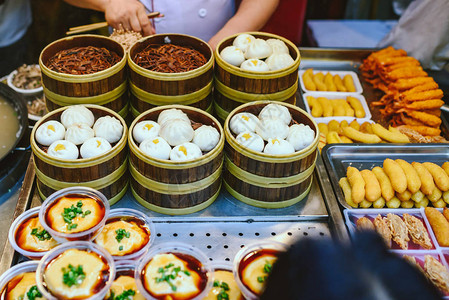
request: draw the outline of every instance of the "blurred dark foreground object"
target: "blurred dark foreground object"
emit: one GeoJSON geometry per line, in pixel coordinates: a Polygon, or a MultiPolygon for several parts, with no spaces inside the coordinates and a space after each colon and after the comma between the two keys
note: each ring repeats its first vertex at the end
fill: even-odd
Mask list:
{"type": "Polygon", "coordinates": [[[442,299],[441,294],[417,269],[395,254],[389,252],[381,238],[376,233],[364,232],[358,235],[351,245],[343,245],[330,240],[321,240],[303,239],[298,241],[285,253],[280,256],[268,280],[266,289],[260,300],[266,300],[278,299],[299,300],[321,299],[326,300],[385,300],[442,299]]]}

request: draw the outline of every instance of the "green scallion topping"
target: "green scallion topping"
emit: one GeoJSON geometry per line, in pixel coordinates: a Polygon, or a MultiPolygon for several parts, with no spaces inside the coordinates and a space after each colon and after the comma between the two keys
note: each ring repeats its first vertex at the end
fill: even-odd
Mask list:
{"type": "Polygon", "coordinates": [[[69,287],[76,285],[76,286],[80,285],[83,281],[85,279],[86,275],[83,270],[83,266],[81,265],[77,265],[79,266],[75,267],[69,263],[68,268],[62,268],[63,276],[63,283],[69,287]]]}
{"type": "Polygon", "coordinates": [[[78,216],[82,216],[84,219],[87,215],[92,214],[90,210],[83,212],[82,208],[83,204],[81,200],[76,203],[76,206],[72,204],[70,208],[64,208],[64,212],[61,214],[63,218],[65,223],[67,223],[67,227],[69,231],[70,230],[74,229],[79,225],[71,222],[75,219],[78,216]]]}
{"type": "Polygon", "coordinates": [[[44,229],[43,228],[40,232],[39,229],[40,228],[33,228],[31,232],[31,235],[33,235],[37,237],[40,241],[50,240],[52,238],[50,234],[44,229]]]}

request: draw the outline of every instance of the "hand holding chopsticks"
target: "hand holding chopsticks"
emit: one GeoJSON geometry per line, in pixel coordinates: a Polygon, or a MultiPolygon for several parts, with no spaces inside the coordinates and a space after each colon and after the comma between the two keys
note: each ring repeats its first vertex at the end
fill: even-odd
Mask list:
{"type": "MultiPolygon", "coordinates": [[[[69,31],[66,32],[67,35],[70,35],[85,32],[94,30],[108,26],[108,22],[98,22],[100,23],[96,23],[78,26],[69,28],[69,31]]],[[[149,14],[148,13],[148,18],[163,17],[165,16],[159,12],[153,12],[149,14]]]]}

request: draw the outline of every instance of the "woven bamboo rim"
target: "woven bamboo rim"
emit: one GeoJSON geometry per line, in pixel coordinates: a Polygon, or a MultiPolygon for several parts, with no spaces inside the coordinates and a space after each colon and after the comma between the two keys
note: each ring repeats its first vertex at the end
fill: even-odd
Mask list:
{"type": "Polygon", "coordinates": [[[167,81],[179,81],[194,78],[200,75],[205,73],[213,67],[214,59],[214,54],[211,47],[204,41],[198,38],[189,35],[181,34],[174,34],[170,33],[168,34],[158,34],[154,35],[141,39],[135,43],[125,56],[127,56],[128,64],[131,70],[140,75],[145,77],[149,77],[156,80],[167,81]],[[154,38],[160,36],[167,37],[169,38],[175,36],[182,36],[196,41],[196,42],[205,44],[210,50],[210,59],[202,66],[196,69],[187,72],[175,73],[166,73],[151,71],[144,68],[136,64],[130,56],[132,49],[139,43],[145,43],[149,39],[154,38]]]}
{"type": "Polygon", "coordinates": [[[183,184],[170,184],[164,183],[150,179],[141,174],[131,163],[129,168],[131,175],[140,185],[153,191],[162,194],[181,195],[200,191],[208,187],[213,183],[220,178],[222,171],[223,161],[218,168],[209,176],[197,181],[189,183],[183,184]]]}
{"type": "Polygon", "coordinates": [[[203,99],[209,95],[212,90],[213,83],[212,81],[204,87],[199,90],[189,94],[178,95],[174,96],[161,95],[147,92],[139,88],[130,81],[130,92],[140,100],[151,104],[160,106],[174,103],[182,105],[189,105],[199,101],[203,99]]]}
{"type": "Polygon", "coordinates": [[[259,94],[247,93],[236,90],[229,87],[225,85],[217,79],[215,77],[215,89],[226,97],[235,101],[243,103],[246,103],[254,101],[262,100],[283,101],[290,98],[296,93],[298,86],[298,79],[295,84],[288,88],[279,92],[267,94],[259,94]]]}
{"type": "Polygon", "coordinates": [[[204,209],[211,205],[216,199],[220,193],[221,186],[215,194],[206,201],[194,206],[186,208],[164,208],[150,203],[141,198],[135,191],[131,185],[131,191],[138,203],[147,208],[158,213],[172,215],[182,215],[194,213],[204,209]]]}
{"type": "MultiPolygon", "coordinates": [[[[46,46],[42,51],[39,57],[39,63],[42,73],[51,78],[60,81],[72,83],[83,83],[96,81],[108,78],[112,75],[117,73],[121,71],[127,64],[126,53],[124,47],[119,43],[107,37],[99,35],[86,34],[84,35],[80,35],[68,37],[63,38],[55,41],[46,46]],[[109,68],[92,74],[78,75],[61,73],[51,70],[46,66],[42,60],[42,55],[47,49],[55,44],[65,41],[77,39],[82,39],[86,37],[107,40],[110,42],[114,43],[123,49],[123,55],[120,61],[114,65],[109,68]]],[[[121,53],[116,53],[119,55],[121,53]]]]}
{"type": "Polygon", "coordinates": [[[241,180],[249,184],[265,188],[282,188],[289,187],[294,184],[300,183],[309,177],[313,172],[315,168],[315,162],[306,170],[296,175],[288,177],[281,177],[275,178],[260,176],[254,174],[246,171],[242,169],[237,166],[225,155],[225,164],[226,168],[232,175],[241,180]]]}
{"type": "Polygon", "coordinates": [[[245,32],[255,36],[261,36],[269,38],[273,38],[282,40],[286,44],[290,45],[297,55],[292,65],[283,69],[272,71],[262,72],[258,72],[243,70],[224,61],[219,53],[219,49],[221,48],[222,44],[231,39],[233,39],[242,33],[239,33],[232,35],[223,40],[216,46],[215,53],[215,58],[217,65],[229,73],[239,76],[247,78],[258,79],[270,79],[282,77],[298,70],[300,63],[300,53],[297,47],[292,42],[287,39],[277,35],[269,33],[261,32],[245,32]]]}
{"type": "Polygon", "coordinates": [[[318,145],[319,139],[319,135],[318,126],[316,122],[305,111],[298,107],[290,104],[281,102],[263,101],[257,101],[242,105],[233,110],[228,116],[225,121],[224,130],[226,138],[227,143],[233,148],[240,153],[245,156],[259,161],[273,163],[286,163],[295,161],[303,158],[313,153],[316,149],[318,145]],[[245,147],[238,143],[235,138],[232,134],[229,128],[229,122],[233,115],[240,111],[245,111],[245,108],[255,105],[261,105],[263,104],[267,105],[270,104],[277,104],[285,106],[293,110],[299,111],[312,122],[316,130],[315,133],[315,137],[312,143],[307,147],[299,151],[286,155],[269,155],[265,153],[255,151],[245,147]]]}
{"type": "Polygon", "coordinates": [[[129,148],[136,156],[140,160],[147,164],[166,169],[185,169],[197,167],[205,164],[216,158],[223,150],[225,137],[223,130],[218,120],[208,113],[194,107],[179,105],[166,105],[168,106],[156,107],[145,112],[136,117],[129,128],[128,140],[129,148]],[[133,139],[132,134],[135,125],[142,120],[144,120],[147,115],[156,111],[160,111],[173,108],[193,111],[205,115],[211,119],[216,123],[220,134],[220,139],[215,148],[200,157],[193,160],[183,161],[179,162],[159,159],[147,156],[142,152],[133,139]]]}
{"type": "Polygon", "coordinates": [[[297,197],[285,201],[277,202],[266,202],[253,199],[247,197],[242,195],[234,190],[231,186],[227,184],[226,180],[223,180],[223,183],[226,189],[233,197],[242,202],[249,205],[257,207],[273,209],[287,207],[295,204],[301,201],[307,196],[310,191],[313,181],[311,181],[307,189],[301,194],[297,197]]]}
{"type": "Polygon", "coordinates": [[[41,160],[51,165],[59,167],[73,169],[93,166],[107,161],[113,158],[125,148],[128,135],[128,131],[126,123],[122,117],[117,113],[105,107],[96,105],[83,105],[86,107],[105,111],[119,120],[123,127],[123,132],[122,136],[115,146],[108,151],[101,155],[89,158],[70,159],[62,159],[50,156],[40,148],[35,140],[35,134],[38,127],[49,119],[49,117],[62,112],[63,111],[68,108],[68,106],[59,108],[47,114],[37,122],[33,128],[30,139],[31,147],[33,154],[41,160]]]}

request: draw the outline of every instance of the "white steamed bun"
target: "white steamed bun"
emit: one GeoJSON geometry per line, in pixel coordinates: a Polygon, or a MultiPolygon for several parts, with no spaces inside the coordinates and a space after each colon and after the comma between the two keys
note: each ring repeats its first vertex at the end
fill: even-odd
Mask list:
{"type": "Polygon", "coordinates": [[[282,120],[286,125],[289,125],[291,121],[291,115],[287,107],[283,105],[272,103],[271,103],[267,105],[260,111],[259,115],[259,119],[272,118],[278,118],[282,120]]]}
{"type": "Polygon", "coordinates": [[[177,146],[172,149],[170,153],[170,160],[177,161],[182,161],[194,159],[198,158],[202,156],[202,152],[200,148],[195,144],[188,142],[177,146]]]}
{"type": "Polygon", "coordinates": [[[89,158],[100,155],[106,152],[112,148],[110,144],[106,139],[99,137],[94,137],[85,141],[82,145],[80,149],[80,153],[83,159],[84,158],[89,158]]]}
{"type": "Polygon", "coordinates": [[[71,159],[69,160],[77,159],[79,155],[79,152],[77,146],[71,142],[66,140],[57,140],[50,145],[46,153],[50,156],[62,159],[71,159]]]}
{"type": "Polygon", "coordinates": [[[65,134],[65,140],[67,140],[75,144],[76,145],[80,145],[84,143],[87,139],[94,137],[94,131],[91,127],[84,123],[76,123],[67,128],[67,130],[65,134]]]}
{"type": "Polygon", "coordinates": [[[266,141],[271,138],[284,139],[288,136],[289,129],[288,125],[286,125],[284,121],[279,118],[271,117],[273,118],[265,118],[261,120],[256,128],[256,133],[258,134],[266,141]]]}
{"type": "Polygon", "coordinates": [[[294,147],[287,141],[282,139],[271,139],[271,137],[268,141],[267,145],[265,147],[263,152],[269,154],[278,155],[282,155],[294,153],[295,151],[294,147]]]}
{"type": "Polygon", "coordinates": [[[105,139],[110,143],[118,142],[121,138],[123,133],[123,126],[120,121],[116,118],[111,116],[104,116],[97,119],[93,127],[94,132],[96,137],[101,137],[105,139]]]}
{"type": "Polygon", "coordinates": [[[161,126],[167,121],[175,119],[181,119],[189,123],[190,125],[190,121],[187,115],[182,110],[173,108],[174,109],[167,109],[161,112],[158,117],[157,122],[161,126]]]}
{"type": "Polygon", "coordinates": [[[192,141],[194,135],[194,131],[191,124],[182,119],[173,119],[169,122],[165,122],[161,125],[159,133],[161,137],[165,139],[171,146],[176,146],[188,142],[192,141]]]}
{"type": "Polygon", "coordinates": [[[308,125],[300,124],[293,124],[289,129],[289,133],[287,139],[287,141],[291,143],[295,149],[297,151],[305,148],[310,145],[313,141],[315,137],[315,133],[314,132],[308,125]]]}
{"type": "Polygon", "coordinates": [[[61,115],[61,123],[67,128],[76,123],[85,123],[90,127],[92,127],[94,123],[95,119],[94,115],[93,114],[89,109],[82,105],[75,105],[68,107],[66,110],[65,109],[61,115]]]}
{"type": "Polygon", "coordinates": [[[202,125],[194,131],[194,135],[193,142],[194,144],[198,145],[201,150],[206,152],[212,150],[218,143],[220,139],[220,135],[218,131],[215,127],[207,125],[202,125]]]}
{"type": "Polygon", "coordinates": [[[37,129],[35,134],[35,138],[38,143],[42,145],[47,146],[51,145],[55,141],[64,139],[66,129],[65,128],[61,123],[57,121],[52,120],[44,123],[40,125],[37,129]]]}
{"type": "Polygon", "coordinates": [[[264,148],[264,142],[262,138],[257,134],[253,132],[246,131],[239,134],[236,138],[237,142],[239,143],[244,147],[250,149],[254,151],[262,152],[264,148]]]}
{"type": "Polygon", "coordinates": [[[235,46],[239,48],[244,52],[247,50],[248,46],[256,40],[256,38],[249,34],[243,33],[241,34],[240,34],[235,38],[233,42],[233,46],[235,46]]]}
{"type": "Polygon", "coordinates": [[[133,131],[133,136],[136,142],[141,144],[144,140],[154,138],[158,136],[160,130],[160,126],[157,122],[147,120],[139,122],[134,126],[133,131]]]}
{"type": "Polygon", "coordinates": [[[256,39],[254,42],[250,43],[247,49],[246,48],[245,57],[247,59],[262,59],[266,58],[272,54],[272,50],[270,46],[265,40],[261,39],[256,39]]]}
{"type": "Polygon", "coordinates": [[[249,59],[245,61],[240,65],[240,69],[245,70],[257,72],[264,72],[269,71],[269,68],[267,64],[263,61],[259,59],[249,59]]]}
{"type": "Polygon", "coordinates": [[[239,67],[245,59],[243,51],[239,48],[235,46],[228,46],[221,51],[220,56],[221,56],[223,60],[232,65],[239,67]]]}
{"type": "Polygon", "coordinates": [[[289,54],[289,50],[287,46],[282,40],[276,39],[267,39],[266,41],[271,48],[272,48],[273,54],[276,53],[282,53],[289,54]]]}
{"type": "Polygon", "coordinates": [[[295,62],[289,54],[281,53],[275,53],[271,55],[265,60],[271,72],[272,71],[283,69],[286,68],[290,66],[295,62]]]}
{"type": "Polygon", "coordinates": [[[152,138],[146,139],[140,143],[139,147],[142,151],[142,152],[151,157],[168,160],[171,151],[171,147],[170,146],[163,138],[159,137],[156,137],[152,138]]]}
{"type": "Polygon", "coordinates": [[[245,131],[255,132],[257,124],[259,120],[254,114],[247,112],[241,112],[243,113],[238,113],[233,116],[230,120],[229,125],[232,132],[238,135],[239,134],[245,131]]]}

